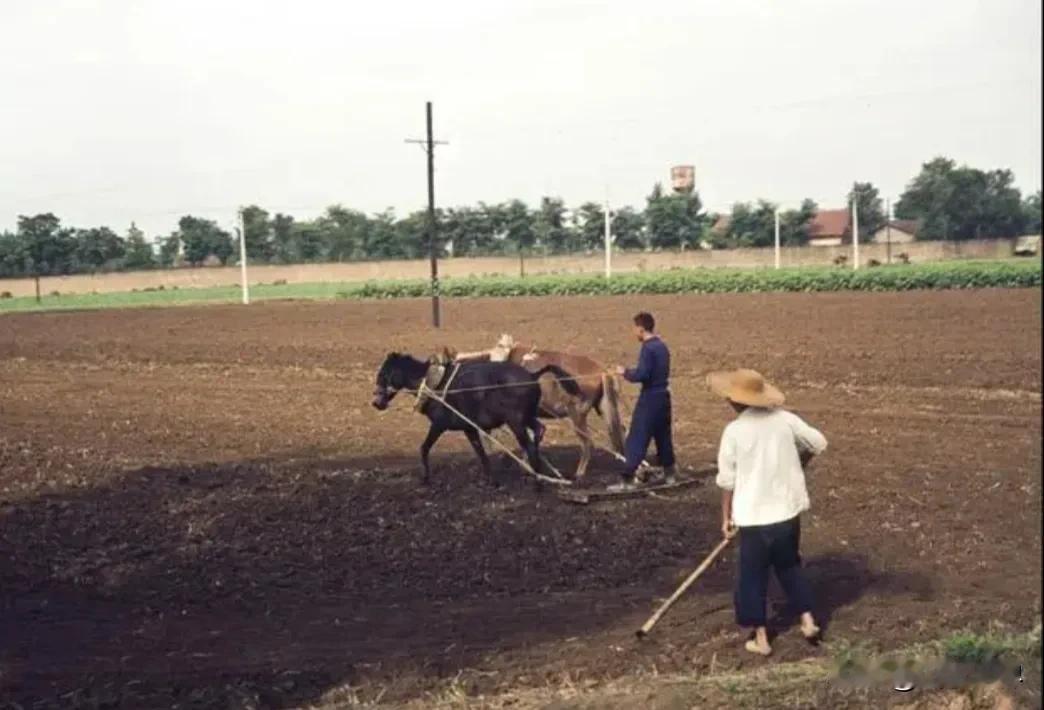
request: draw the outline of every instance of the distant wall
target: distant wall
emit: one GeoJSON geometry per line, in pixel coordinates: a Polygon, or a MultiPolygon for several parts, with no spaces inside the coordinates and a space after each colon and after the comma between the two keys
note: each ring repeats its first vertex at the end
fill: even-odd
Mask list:
{"type": "MultiPolygon", "coordinates": [[[[159,286],[184,288],[239,285],[240,275],[239,267],[209,267],[118,273],[48,277],[41,279],[41,293],[46,294],[56,291],[63,293],[120,292],[159,286]]],[[[270,283],[283,280],[289,283],[309,283],[428,278],[430,266],[426,260],[409,261],[382,261],[338,264],[264,265],[249,267],[250,283],[270,283]]],[[[620,273],[713,267],[766,267],[774,264],[773,248],[647,253],[619,253],[613,255],[613,271],[620,273]]],[[[904,251],[913,263],[961,259],[990,259],[1011,257],[1014,239],[996,239],[960,242],[917,242],[891,246],[893,258],[904,251]]],[[[445,258],[439,262],[440,275],[455,277],[478,275],[519,275],[518,257],[445,258]]],[[[603,254],[543,257],[533,255],[525,260],[526,275],[561,273],[601,273],[605,270],[603,254]]],[[[783,266],[830,265],[839,254],[851,257],[851,246],[815,247],[782,247],[781,260],[783,266]]],[[[32,279],[0,280],[0,292],[7,291],[16,296],[30,296],[35,293],[32,279]]],[[[886,263],[887,244],[860,244],[861,263],[873,259],[886,263]]]]}

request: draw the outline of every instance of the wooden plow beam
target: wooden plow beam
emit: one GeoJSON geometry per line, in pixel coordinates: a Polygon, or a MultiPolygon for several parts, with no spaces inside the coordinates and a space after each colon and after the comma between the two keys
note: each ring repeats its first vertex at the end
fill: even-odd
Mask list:
{"type": "Polygon", "coordinates": [[[584,505],[595,502],[611,500],[621,500],[641,498],[663,492],[669,492],[700,485],[711,475],[716,474],[716,467],[709,468],[693,471],[688,475],[670,484],[658,484],[640,486],[628,491],[611,492],[603,488],[559,490],[558,495],[562,500],[572,503],[584,505]]]}

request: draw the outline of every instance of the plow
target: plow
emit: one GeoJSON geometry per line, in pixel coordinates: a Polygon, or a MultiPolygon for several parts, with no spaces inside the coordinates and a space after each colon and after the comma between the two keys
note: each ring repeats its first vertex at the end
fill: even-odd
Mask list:
{"type": "MultiPolygon", "coordinates": [[[[590,503],[651,497],[701,485],[709,477],[714,475],[717,469],[713,466],[697,469],[689,469],[675,481],[645,485],[627,491],[612,491],[596,487],[579,487],[576,481],[568,479],[542,454],[541,462],[553,475],[549,476],[536,471],[523,456],[516,454],[512,447],[498,439],[496,435],[485,431],[446,400],[447,389],[435,391],[422,385],[421,396],[437,401],[468,424],[484,439],[516,463],[525,474],[543,483],[556,487],[558,496],[563,501],[575,504],[586,505],[590,503]]],[[[600,440],[592,431],[587,434],[593,446],[620,461],[625,459],[604,440],[600,440]]],[[[640,472],[648,472],[655,467],[643,460],[640,472]]]]}

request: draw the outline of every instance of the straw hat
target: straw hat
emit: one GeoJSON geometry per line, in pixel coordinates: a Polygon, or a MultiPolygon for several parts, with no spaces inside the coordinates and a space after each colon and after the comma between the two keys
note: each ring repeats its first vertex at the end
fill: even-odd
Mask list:
{"type": "Polygon", "coordinates": [[[744,369],[739,369],[732,371],[720,371],[711,373],[707,377],[707,384],[714,393],[724,398],[740,404],[760,408],[774,408],[782,405],[785,400],[783,393],[765,380],[763,376],[754,370],[744,369]]]}

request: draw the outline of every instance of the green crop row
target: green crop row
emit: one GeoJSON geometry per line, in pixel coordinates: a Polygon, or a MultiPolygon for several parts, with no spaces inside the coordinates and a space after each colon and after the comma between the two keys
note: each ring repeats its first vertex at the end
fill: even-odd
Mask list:
{"type": "MultiPolygon", "coordinates": [[[[1036,259],[1027,261],[957,262],[868,268],[858,271],[842,268],[802,268],[742,270],[736,269],[698,269],[616,275],[609,279],[599,275],[569,275],[535,276],[523,278],[481,277],[445,280],[441,282],[441,295],[457,298],[478,297],[545,296],[766,292],[869,291],[1040,287],[1042,282],[1041,263],[1036,259]]],[[[371,282],[351,285],[337,293],[341,298],[404,298],[430,296],[430,282],[420,280],[371,282]]]]}

